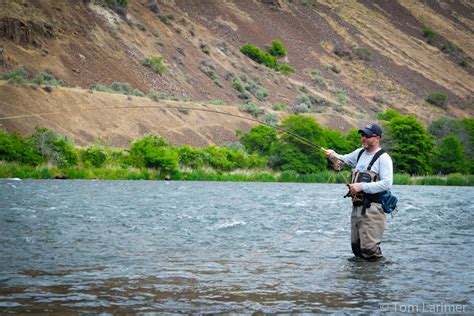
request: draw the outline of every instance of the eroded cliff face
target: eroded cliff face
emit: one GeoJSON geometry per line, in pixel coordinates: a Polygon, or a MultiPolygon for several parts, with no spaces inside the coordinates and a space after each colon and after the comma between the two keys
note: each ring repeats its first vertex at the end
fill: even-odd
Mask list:
{"type": "MultiPolygon", "coordinates": [[[[145,93],[154,90],[176,99],[186,99],[198,104],[220,99],[231,109],[250,100],[272,114],[272,104],[284,103],[288,114],[306,107],[308,113],[324,125],[344,130],[374,119],[376,114],[392,108],[405,114],[413,114],[426,122],[441,116],[461,117],[472,116],[474,88],[472,61],[474,57],[472,3],[468,1],[430,1],[425,3],[406,0],[373,2],[369,1],[295,1],[273,0],[205,1],[176,0],[172,1],[130,0],[126,11],[118,13],[105,5],[97,5],[95,1],[35,1],[14,0],[0,2],[0,71],[7,71],[22,66],[33,75],[46,70],[70,87],[85,89],[83,95],[72,89],[55,89],[68,96],[60,100],[55,92],[28,99],[28,109],[17,105],[24,104],[29,91],[35,95],[41,91],[12,86],[19,91],[16,97],[3,86],[1,111],[9,115],[21,111],[40,112],[48,102],[74,112],[75,107],[87,105],[92,108],[97,105],[96,95],[85,91],[93,84],[111,85],[115,81],[127,83],[145,93]],[[278,61],[295,67],[295,73],[283,75],[253,61],[240,52],[241,45],[251,43],[265,50],[277,38],[287,49],[287,55],[278,61]],[[162,55],[168,71],[160,75],[143,65],[143,58],[162,55]],[[434,91],[448,95],[448,103],[441,107],[428,104],[424,99],[434,91]],[[429,39],[422,32],[429,27],[437,36],[429,39]],[[239,92],[239,83],[247,91],[239,92]],[[67,102],[71,99],[79,98],[78,102],[67,102]]],[[[57,126],[45,117],[34,124],[60,128],[59,132],[67,132],[81,142],[93,141],[94,137],[112,137],[118,145],[146,130],[153,131],[151,124],[137,130],[135,120],[123,120],[119,117],[121,129],[85,124],[82,133],[66,125],[57,126]]],[[[27,120],[1,123],[7,128],[28,131],[32,122],[27,120]]],[[[215,133],[208,133],[203,144],[228,142],[233,139],[213,138],[215,133]]],[[[103,94],[100,103],[111,107],[115,105],[117,96],[103,94]]],[[[87,113],[87,119],[100,121],[102,113],[87,113]]],[[[199,122],[190,120],[185,130],[192,131],[199,122]]],[[[220,117],[212,124],[228,130],[220,117]]],[[[155,119],[171,113],[148,113],[155,119]]],[[[201,119],[210,121],[212,116],[201,112],[201,119]]],[[[133,102],[149,101],[133,97],[133,102]]]]}

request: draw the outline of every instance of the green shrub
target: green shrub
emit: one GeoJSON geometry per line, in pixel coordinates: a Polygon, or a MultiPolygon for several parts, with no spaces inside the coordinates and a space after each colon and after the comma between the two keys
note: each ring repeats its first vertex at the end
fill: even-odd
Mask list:
{"type": "Polygon", "coordinates": [[[186,145],[178,149],[179,163],[182,166],[198,169],[203,167],[204,165],[204,161],[203,157],[202,150],[197,148],[193,148],[187,145],[186,145]]]}
{"type": "Polygon", "coordinates": [[[295,107],[294,109],[294,113],[297,114],[304,113],[308,113],[310,110],[310,105],[309,105],[305,103],[298,103],[295,107]]]}
{"type": "Polygon", "coordinates": [[[398,185],[408,185],[412,184],[412,182],[411,177],[407,174],[401,173],[403,174],[398,173],[395,173],[394,176],[393,180],[393,184],[398,185]]]}
{"type": "Polygon", "coordinates": [[[81,156],[83,162],[92,166],[97,167],[102,167],[106,161],[107,159],[107,154],[105,150],[97,146],[92,145],[88,147],[82,151],[81,156]]]}
{"type": "Polygon", "coordinates": [[[213,70],[209,68],[209,69],[204,70],[204,72],[218,87],[222,88],[223,86],[223,85],[218,75],[213,70]]]}
{"type": "Polygon", "coordinates": [[[361,47],[358,48],[357,47],[355,51],[357,56],[361,59],[366,61],[370,61],[372,57],[372,53],[369,49],[361,47]]]}
{"type": "Polygon", "coordinates": [[[117,92],[108,87],[101,84],[94,84],[90,86],[90,89],[96,91],[111,93],[115,93],[117,92]]]}
{"type": "Polygon", "coordinates": [[[178,153],[174,148],[170,147],[170,143],[160,136],[152,134],[147,134],[133,142],[130,148],[130,157],[133,164],[138,167],[143,167],[160,169],[161,172],[166,173],[173,172],[178,170],[178,153]]]}
{"type": "Polygon", "coordinates": [[[129,83],[125,83],[114,81],[111,86],[112,90],[116,92],[121,94],[130,95],[132,90],[132,89],[129,83]]]}
{"type": "Polygon", "coordinates": [[[159,15],[159,17],[160,21],[164,23],[166,25],[171,26],[172,24],[172,20],[175,18],[171,15],[159,15]]]}
{"type": "Polygon", "coordinates": [[[276,132],[273,128],[263,125],[259,125],[252,128],[249,132],[245,133],[241,131],[236,132],[238,137],[239,137],[241,142],[249,153],[257,153],[260,155],[266,156],[270,155],[271,150],[274,144],[278,141],[278,137],[276,132]]]}
{"type": "Polygon", "coordinates": [[[286,75],[290,73],[292,73],[296,70],[295,69],[287,64],[283,64],[279,66],[279,72],[284,75],[286,75]]]}
{"type": "Polygon", "coordinates": [[[449,186],[461,186],[466,185],[465,182],[465,177],[461,174],[458,173],[448,174],[446,184],[449,186]]]}
{"type": "Polygon", "coordinates": [[[469,65],[469,61],[465,58],[463,58],[459,63],[459,65],[465,68],[467,68],[469,65]]]}
{"type": "Polygon", "coordinates": [[[147,97],[154,101],[164,100],[168,98],[167,97],[163,92],[159,92],[152,90],[148,93],[147,97]]]}
{"type": "Polygon", "coordinates": [[[272,110],[277,111],[285,111],[287,107],[288,106],[284,103],[283,103],[279,102],[281,103],[276,103],[272,104],[272,110]]]}
{"type": "Polygon", "coordinates": [[[464,148],[460,140],[454,135],[450,135],[442,138],[435,148],[431,163],[434,173],[448,174],[451,173],[463,173],[468,172],[468,167],[466,158],[464,152],[464,148]]]}
{"type": "Polygon", "coordinates": [[[340,104],[346,104],[348,100],[345,89],[341,88],[338,88],[336,91],[336,98],[340,104]]]}
{"type": "Polygon", "coordinates": [[[150,68],[156,73],[161,75],[167,71],[167,67],[163,64],[163,60],[164,60],[162,56],[150,56],[145,58],[141,61],[143,65],[150,68]]]}
{"type": "Polygon", "coordinates": [[[77,151],[74,147],[73,141],[66,136],[60,135],[52,131],[45,128],[37,128],[30,138],[32,144],[42,155],[45,161],[49,162],[57,166],[62,167],[73,166],[77,164],[78,160],[78,155],[77,151]]]}
{"type": "Polygon", "coordinates": [[[61,80],[57,80],[53,75],[48,73],[49,72],[40,72],[33,80],[32,82],[37,84],[40,85],[62,86],[64,86],[64,82],[61,80]]]}
{"type": "Polygon", "coordinates": [[[225,102],[223,100],[219,99],[216,99],[208,101],[209,104],[216,105],[225,105],[225,102]]]}
{"type": "Polygon", "coordinates": [[[377,115],[377,119],[388,121],[389,121],[394,118],[399,117],[402,115],[396,111],[397,110],[389,109],[385,112],[385,113],[381,113],[377,115]]]}
{"type": "Polygon", "coordinates": [[[40,152],[34,147],[30,140],[26,139],[17,133],[9,133],[0,128],[0,160],[9,161],[15,161],[32,165],[36,165],[43,162],[40,152]]]}
{"type": "Polygon", "coordinates": [[[263,117],[263,121],[267,124],[272,125],[276,125],[278,122],[278,117],[274,114],[269,113],[265,113],[263,117]]]}
{"type": "Polygon", "coordinates": [[[326,83],[324,77],[321,76],[318,70],[317,71],[316,69],[311,71],[311,78],[314,84],[316,84],[325,87],[326,85],[326,83]]]}
{"type": "Polygon", "coordinates": [[[273,40],[275,41],[272,41],[272,44],[268,51],[272,56],[279,57],[284,57],[286,54],[287,49],[283,46],[281,42],[277,40],[273,40]]]}
{"type": "Polygon", "coordinates": [[[210,47],[206,44],[201,44],[200,47],[201,51],[204,53],[209,55],[210,53],[210,47]]]}
{"type": "Polygon", "coordinates": [[[428,43],[431,43],[433,41],[437,34],[431,29],[430,28],[426,28],[422,30],[423,34],[423,36],[427,39],[428,43]]]}
{"type": "Polygon", "coordinates": [[[433,105],[445,108],[447,104],[448,97],[446,94],[439,92],[435,92],[426,97],[425,101],[433,105]]]}
{"type": "Polygon", "coordinates": [[[125,17],[127,13],[128,7],[128,0],[104,0],[107,5],[113,10],[120,15],[125,17]]]}
{"type": "Polygon", "coordinates": [[[249,113],[250,114],[255,117],[259,117],[257,116],[263,113],[263,109],[259,107],[254,103],[251,101],[250,101],[245,104],[241,105],[239,105],[238,109],[243,112],[249,113]]]}
{"type": "Polygon", "coordinates": [[[239,79],[235,78],[233,81],[232,85],[234,89],[241,93],[244,93],[245,92],[245,88],[244,86],[239,79]]]}
{"type": "Polygon", "coordinates": [[[132,93],[134,96],[143,97],[146,95],[141,91],[137,89],[134,89],[132,93]]]}
{"type": "Polygon", "coordinates": [[[442,45],[440,49],[443,52],[447,54],[453,55],[457,54],[459,50],[458,47],[454,44],[448,41],[448,42],[442,45]]]}
{"type": "Polygon", "coordinates": [[[25,84],[28,83],[29,78],[29,74],[27,70],[26,71],[23,67],[19,67],[14,70],[9,72],[7,72],[0,74],[0,80],[6,80],[11,83],[21,84],[25,84]]]}
{"type": "Polygon", "coordinates": [[[276,58],[268,53],[263,51],[257,47],[251,44],[247,44],[243,46],[242,46],[240,50],[242,53],[258,63],[263,64],[268,67],[273,69],[278,70],[278,63],[276,58]]]}

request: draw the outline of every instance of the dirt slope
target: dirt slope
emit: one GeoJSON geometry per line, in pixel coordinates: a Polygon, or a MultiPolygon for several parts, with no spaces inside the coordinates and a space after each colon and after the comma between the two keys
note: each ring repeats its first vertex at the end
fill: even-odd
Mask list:
{"type": "MultiPolygon", "coordinates": [[[[77,89],[57,88],[51,93],[26,87],[2,84],[0,88],[0,109],[3,116],[59,108],[71,112],[84,107],[157,103],[140,98],[88,92],[90,86],[98,83],[110,86],[113,81],[125,82],[147,94],[152,89],[173,97],[190,99],[195,105],[218,99],[227,103],[226,109],[237,112],[236,106],[244,102],[232,85],[235,78],[257,79],[261,88],[268,89],[268,97],[262,100],[252,97],[252,101],[269,111],[273,103],[285,103],[289,112],[294,111],[304,94],[316,97],[308,113],[324,125],[344,130],[374,119],[375,115],[390,108],[415,115],[426,122],[441,116],[460,117],[473,115],[474,3],[463,0],[410,1],[322,0],[295,1],[271,0],[200,1],[196,0],[130,0],[126,16],[120,16],[105,5],[97,5],[95,1],[37,1],[13,0],[0,2],[0,71],[7,71],[23,65],[32,75],[44,70],[63,80],[66,86],[77,89]],[[287,56],[282,60],[295,68],[295,73],[285,76],[252,61],[238,51],[243,44],[251,43],[263,49],[278,38],[287,49],[287,56]],[[160,76],[140,62],[145,56],[164,56],[168,71],[160,76]],[[428,43],[422,32],[425,27],[436,31],[438,43],[452,44],[450,53],[428,43]],[[436,108],[423,100],[434,91],[448,94],[448,105],[436,108]],[[468,63],[464,67],[459,64],[462,59],[468,63]],[[209,54],[202,49],[209,46],[209,54]]],[[[248,128],[250,123],[216,116],[206,113],[182,113],[133,110],[126,114],[78,112],[74,120],[50,116],[39,119],[21,119],[2,123],[5,128],[29,132],[36,124],[68,133],[82,145],[99,137],[117,146],[146,132],[158,132],[178,143],[190,142],[194,145],[219,144],[235,140],[234,129],[239,126],[248,128]],[[152,122],[160,122],[164,127],[158,127],[152,122]]]]}

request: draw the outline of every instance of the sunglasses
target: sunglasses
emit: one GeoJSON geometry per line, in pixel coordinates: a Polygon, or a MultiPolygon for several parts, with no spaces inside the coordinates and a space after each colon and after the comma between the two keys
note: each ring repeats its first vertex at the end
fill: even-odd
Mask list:
{"type": "Polygon", "coordinates": [[[361,137],[366,138],[370,138],[378,136],[379,135],[374,134],[370,136],[369,136],[362,134],[361,133],[361,137]]]}

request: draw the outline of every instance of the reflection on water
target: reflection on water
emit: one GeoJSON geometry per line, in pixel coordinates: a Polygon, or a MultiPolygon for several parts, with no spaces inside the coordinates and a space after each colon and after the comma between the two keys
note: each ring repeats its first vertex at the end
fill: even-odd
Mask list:
{"type": "Polygon", "coordinates": [[[388,304],[397,312],[396,308],[426,304],[446,304],[462,306],[465,312],[472,311],[473,210],[474,189],[470,188],[410,187],[395,187],[401,201],[401,209],[395,218],[388,218],[386,233],[382,247],[386,258],[377,262],[367,262],[352,257],[349,241],[350,202],[343,199],[344,185],[249,183],[119,181],[24,181],[0,180],[0,313],[58,313],[96,312],[121,313],[153,312],[184,313],[254,312],[353,313],[382,313],[388,304]]]}

